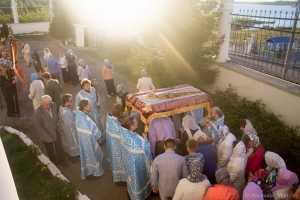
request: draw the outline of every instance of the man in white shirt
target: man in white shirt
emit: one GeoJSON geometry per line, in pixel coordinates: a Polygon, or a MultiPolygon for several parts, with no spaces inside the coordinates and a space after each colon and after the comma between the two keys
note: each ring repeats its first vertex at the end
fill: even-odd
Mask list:
{"type": "Polygon", "coordinates": [[[58,61],[58,63],[59,63],[62,74],[63,80],[65,84],[68,84],[70,80],[69,79],[69,74],[66,67],[67,67],[66,64],[66,58],[63,51],[60,51],[60,57],[58,61]]]}

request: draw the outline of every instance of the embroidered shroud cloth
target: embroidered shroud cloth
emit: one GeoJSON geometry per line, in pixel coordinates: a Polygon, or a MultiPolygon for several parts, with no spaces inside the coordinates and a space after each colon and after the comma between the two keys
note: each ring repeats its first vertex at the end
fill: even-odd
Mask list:
{"type": "Polygon", "coordinates": [[[83,180],[87,176],[91,174],[95,176],[100,176],[102,175],[104,171],[102,165],[102,160],[103,154],[101,149],[98,143],[97,144],[97,139],[99,139],[101,135],[100,131],[94,122],[83,112],[79,110],[76,110],[76,127],[78,135],[78,142],[80,151],[81,169],[81,177],[83,180]]]}
{"type": "MultiPolygon", "coordinates": [[[[90,93],[87,92],[82,89],[76,96],[76,102],[75,100],[74,111],[75,109],[77,110],[79,105],[79,101],[84,98],[85,98],[89,99],[91,107],[91,109],[89,113],[88,114],[91,119],[95,122],[98,128],[101,132],[101,137],[99,142],[103,142],[101,141],[105,140],[105,132],[103,128],[97,106],[96,105],[96,99],[95,88],[93,87],[91,87],[91,89],[90,93]]],[[[98,100],[100,103],[101,99],[101,98],[99,94],[98,95],[98,100]]]]}
{"type": "Polygon", "coordinates": [[[127,189],[131,199],[141,200],[147,198],[151,192],[151,170],[152,158],[150,152],[150,146],[149,142],[137,134],[125,129],[115,120],[111,117],[107,115],[107,139],[106,143],[107,149],[107,157],[109,165],[113,172],[113,181],[120,181],[124,178],[127,183],[127,189]]]}

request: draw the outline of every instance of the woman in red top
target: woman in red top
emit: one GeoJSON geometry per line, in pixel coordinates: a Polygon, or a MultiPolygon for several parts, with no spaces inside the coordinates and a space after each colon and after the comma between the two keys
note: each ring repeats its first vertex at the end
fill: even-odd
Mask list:
{"type": "Polygon", "coordinates": [[[259,138],[257,135],[253,134],[250,134],[245,137],[246,152],[247,152],[248,159],[245,172],[247,178],[250,172],[253,174],[258,170],[262,168],[262,164],[264,157],[264,150],[261,144],[260,143],[259,138]]]}

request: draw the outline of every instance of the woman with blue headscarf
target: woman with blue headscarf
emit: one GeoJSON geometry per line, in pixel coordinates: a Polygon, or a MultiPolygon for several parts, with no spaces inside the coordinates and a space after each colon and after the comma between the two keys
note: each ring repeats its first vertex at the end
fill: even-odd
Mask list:
{"type": "Polygon", "coordinates": [[[42,96],[45,95],[44,90],[44,86],[41,80],[39,80],[39,77],[37,73],[32,73],[31,76],[32,83],[30,85],[30,91],[29,98],[32,99],[33,103],[34,110],[40,106],[42,102],[42,96]]]}
{"type": "Polygon", "coordinates": [[[144,68],[142,71],[141,69],[141,74],[142,78],[139,78],[138,81],[137,88],[139,91],[140,92],[145,92],[151,90],[149,89],[153,90],[155,89],[154,84],[153,86],[152,80],[149,76],[148,78],[147,72],[144,68]]]}
{"type": "Polygon", "coordinates": [[[36,48],[34,48],[34,50],[32,54],[32,57],[33,63],[36,73],[38,73],[39,77],[42,77],[43,70],[40,57],[38,53],[37,52],[38,49],[36,48]]]}
{"type": "Polygon", "coordinates": [[[103,79],[105,82],[108,94],[107,95],[108,97],[112,97],[110,96],[116,94],[116,92],[114,84],[114,75],[113,77],[114,71],[113,66],[111,65],[108,59],[105,59],[104,61],[105,65],[103,67],[103,72],[102,70],[103,78],[103,79]]]}

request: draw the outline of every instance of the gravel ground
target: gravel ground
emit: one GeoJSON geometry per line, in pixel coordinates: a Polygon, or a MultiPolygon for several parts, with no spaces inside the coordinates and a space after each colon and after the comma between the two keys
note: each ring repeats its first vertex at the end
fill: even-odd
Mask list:
{"type": "MultiPolygon", "coordinates": [[[[116,183],[112,181],[112,174],[106,162],[105,145],[103,143],[102,148],[104,155],[103,160],[104,174],[99,178],[91,180],[84,180],[80,178],[80,163],[75,164],[68,161],[69,167],[66,168],[59,166],[58,167],[61,171],[79,190],[82,194],[86,194],[91,200],[106,199],[130,199],[126,192],[126,183],[116,183]]],[[[20,112],[20,118],[6,116],[6,107],[3,97],[2,100],[4,108],[0,112],[0,125],[10,126],[26,134],[36,144],[41,145],[43,153],[46,153],[45,149],[34,127],[33,111],[34,113],[32,102],[28,97],[29,91],[24,90],[21,84],[17,83],[20,112]]],[[[115,102],[115,96],[110,98],[106,96],[106,88],[101,76],[103,63],[100,61],[88,55],[81,53],[79,50],[76,57],[85,59],[86,64],[90,67],[92,80],[96,79],[98,83],[98,91],[101,97],[102,110],[101,111],[102,123],[105,124],[106,113],[111,111],[111,107],[115,102]]],[[[59,57],[59,52],[63,48],[55,41],[28,41],[32,50],[34,48],[38,48],[39,55],[42,56],[44,48],[48,47],[53,55],[57,58],[59,57]]],[[[133,92],[137,92],[135,85],[137,80],[130,82],[122,75],[115,73],[115,86],[122,83],[126,85],[127,91],[133,92]]],[[[62,84],[62,94],[67,93],[71,93],[73,96],[73,103],[75,100],[75,96],[80,90],[79,83],[75,86],[68,84],[69,85],[62,84]]],[[[19,56],[20,63],[25,73],[27,80],[28,90],[31,82],[30,79],[30,74],[35,72],[33,66],[27,68],[24,60],[21,54],[19,56]]],[[[147,199],[159,199],[159,196],[151,196],[147,199]]],[[[21,41],[19,41],[19,52],[21,52],[21,41]]]]}

